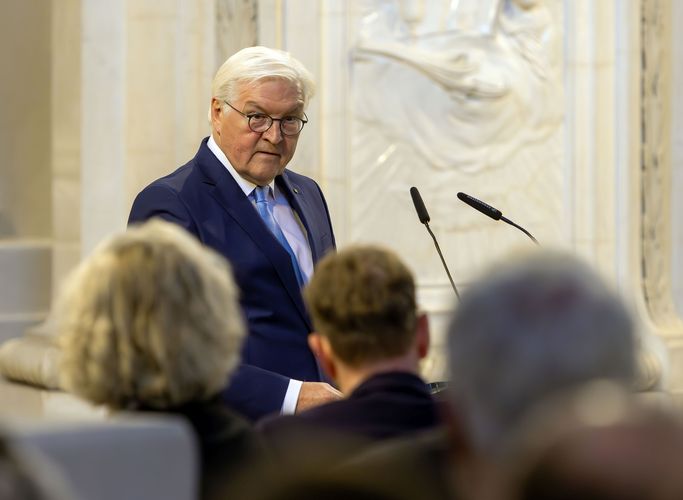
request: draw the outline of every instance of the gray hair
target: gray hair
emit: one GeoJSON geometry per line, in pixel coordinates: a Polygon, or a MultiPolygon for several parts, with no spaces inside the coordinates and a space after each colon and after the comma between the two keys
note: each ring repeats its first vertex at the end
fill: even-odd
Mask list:
{"type": "Polygon", "coordinates": [[[138,406],[165,409],[193,400],[202,400],[214,395],[224,386],[239,360],[245,329],[238,301],[238,292],[228,263],[218,254],[207,248],[178,226],[161,220],[152,220],[105,241],[70,276],[57,304],[56,321],[62,350],[61,380],[65,388],[93,402],[115,408],[134,408],[138,406]]]}
{"type": "Polygon", "coordinates": [[[449,328],[450,393],[457,411],[462,411],[465,425],[473,440],[473,445],[483,451],[492,451],[501,439],[534,404],[555,393],[598,378],[613,380],[623,384],[633,383],[636,368],[634,328],[629,314],[620,300],[586,264],[566,254],[553,252],[537,252],[522,258],[513,259],[495,268],[467,290],[455,312],[449,328]]]}
{"type": "MultiPolygon", "coordinates": [[[[315,86],[311,73],[305,68],[303,64],[287,52],[260,46],[255,46],[242,49],[227,59],[218,70],[213,80],[211,89],[212,97],[220,101],[233,101],[243,87],[264,79],[284,79],[296,85],[299,91],[299,98],[305,110],[315,91],[315,86]]],[[[208,113],[209,122],[211,120],[211,106],[208,113]]]]}

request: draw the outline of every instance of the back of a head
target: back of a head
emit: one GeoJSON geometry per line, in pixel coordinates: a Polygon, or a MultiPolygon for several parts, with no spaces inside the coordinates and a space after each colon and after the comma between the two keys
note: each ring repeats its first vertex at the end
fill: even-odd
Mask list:
{"type": "Polygon", "coordinates": [[[328,338],[336,355],[349,366],[356,366],[404,355],[409,349],[415,337],[417,314],[414,279],[410,271],[392,251],[374,246],[357,246],[348,248],[336,254],[329,254],[321,260],[311,281],[304,293],[316,330],[328,338]]]}
{"type": "Polygon", "coordinates": [[[559,391],[566,390],[594,379],[607,379],[627,384],[632,382],[635,372],[635,346],[632,320],[621,301],[586,264],[567,254],[551,252],[537,252],[507,262],[496,267],[467,290],[455,312],[449,330],[450,391],[454,406],[464,417],[464,424],[473,441],[474,446],[481,451],[492,451],[503,436],[531,406],[559,391]]]}
{"type": "MultiPolygon", "coordinates": [[[[262,46],[255,46],[242,49],[234,54],[226,60],[217,72],[212,83],[212,97],[222,100],[234,101],[238,94],[243,88],[261,80],[278,78],[289,81],[298,88],[301,102],[305,110],[315,91],[315,85],[311,74],[300,61],[287,52],[262,46]]],[[[209,110],[209,122],[211,119],[211,110],[209,110]]]]}
{"type": "Polygon", "coordinates": [[[58,301],[57,320],[63,351],[61,371],[63,383],[67,389],[95,403],[117,408],[149,407],[163,409],[212,396],[224,386],[228,376],[237,365],[244,333],[243,321],[238,302],[238,292],[228,264],[222,257],[205,247],[178,226],[159,220],[152,220],[103,242],[79,267],[68,280],[58,301]]]}

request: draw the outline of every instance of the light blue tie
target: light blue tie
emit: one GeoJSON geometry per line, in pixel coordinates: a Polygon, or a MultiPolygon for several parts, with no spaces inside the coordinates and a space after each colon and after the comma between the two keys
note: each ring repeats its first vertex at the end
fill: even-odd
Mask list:
{"type": "Polygon", "coordinates": [[[272,205],[268,198],[269,186],[257,186],[253,191],[256,203],[257,210],[260,216],[270,231],[289,254],[296,277],[300,287],[303,287],[305,283],[304,277],[295,254],[288,242],[279,225],[275,219],[272,212],[272,205]]]}

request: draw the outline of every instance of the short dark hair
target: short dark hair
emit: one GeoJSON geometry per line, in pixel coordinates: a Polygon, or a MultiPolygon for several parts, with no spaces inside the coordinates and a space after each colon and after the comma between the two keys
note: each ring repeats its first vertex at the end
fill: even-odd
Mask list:
{"type": "Polygon", "coordinates": [[[414,279],[412,273],[396,254],[386,248],[366,245],[351,247],[335,254],[328,254],[317,266],[313,278],[303,293],[318,333],[328,338],[335,353],[341,360],[353,366],[403,355],[408,351],[415,337],[417,314],[414,279]]]}

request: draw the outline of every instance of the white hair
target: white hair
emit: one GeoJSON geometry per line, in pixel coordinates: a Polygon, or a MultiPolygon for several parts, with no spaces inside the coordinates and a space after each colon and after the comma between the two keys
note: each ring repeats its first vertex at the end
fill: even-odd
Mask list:
{"type": "Polygon", "coordinates": [[[455,312],[449,328],[450,393],[456,409],[464,414],[466,427],[473,440],[473,445],[483,451],[492,451],[525,411],[550,395],[599,378],[626,384],[633,382],[636,366],[634,333],[631,318],[621,301],[587,265],[566,254],[551,252],[539,252],[500,265],[467,290],[455,312]]]}
{"type": "MultiPolygon", "coordinates": [[[[287,52],[260,46],[255,46],[242,49],[227,59],[218,70],[213,80],[211,89],[212,97],[220,101],[223,107],[225,107],[224,101],[232,102],[244,87],[261,80],[272,79],[283,79],[295,84],[299,92],[299,99],[305,110],[315,91],[315,86],[311,73],[305,68],[303,64],[287,52]]],[[[211,120],[211,106],[208,113],[209,122],[211,120]]]]}
{"type": "Polygon", "coordinates": [[[115,408],[144,407],[166,409],[194,400],[206,399],[218,393],[238,363],[245,330],[236,287],[229,265],[223,257],[202,245],[188,233],[176,225],[160,220],[152,220],[105,241],[76,270],[69,279],[58,301],[56,322],[62,348],[61,377],[65,388],[93,402],[115,408]]]}

